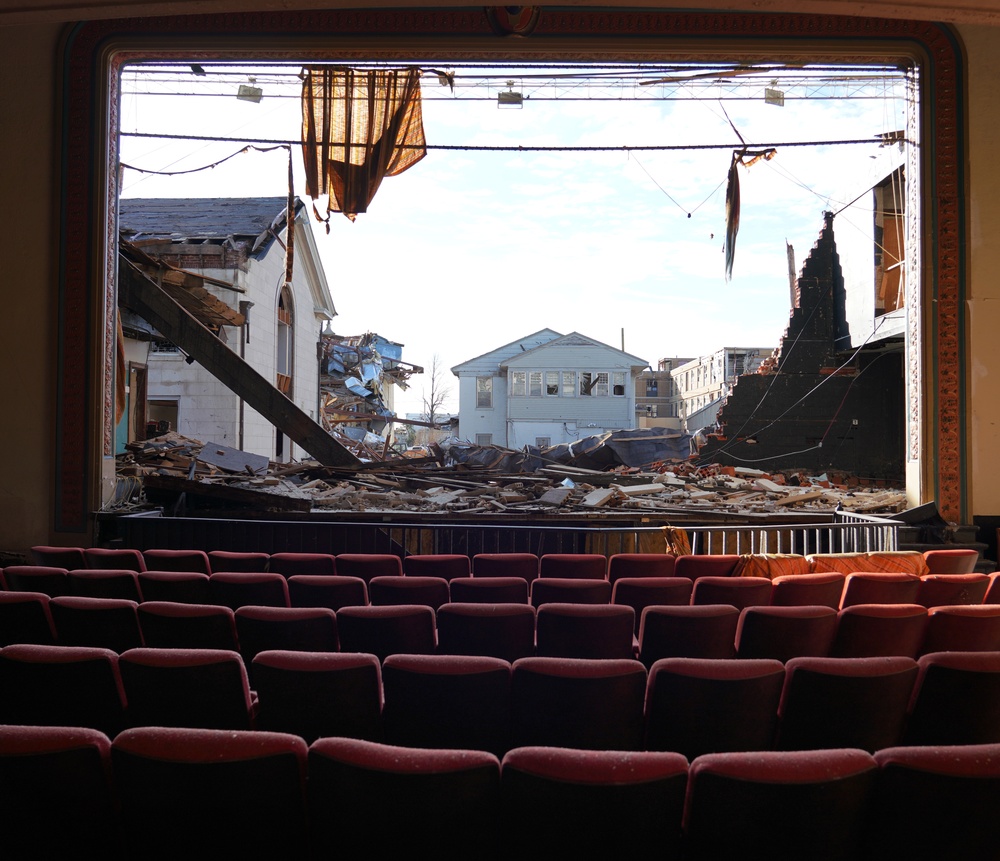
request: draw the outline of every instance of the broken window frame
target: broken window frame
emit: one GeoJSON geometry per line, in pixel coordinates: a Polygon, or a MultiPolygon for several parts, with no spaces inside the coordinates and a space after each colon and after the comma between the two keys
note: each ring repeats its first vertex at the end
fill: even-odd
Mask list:
{"type": "Polygon", "coordinates": [[[489,376],[476,376],[476,406],[480,409],[491,409],[493,406],[493,378],[489,376]]]}
{"type": "Polygon", "coordinates": [[[545,371],[544,394],[547,397],[558,397],[560,394],[560,371],[545,371]]]}

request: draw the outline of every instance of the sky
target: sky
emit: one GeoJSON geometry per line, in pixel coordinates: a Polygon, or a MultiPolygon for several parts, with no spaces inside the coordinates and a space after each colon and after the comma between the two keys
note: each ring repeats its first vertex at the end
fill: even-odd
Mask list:
{"type": "MultiPolygon", "coordinates": [[[[702,89],[698,100],[546,100],[549,90],[526,77],[512,86],[526,95],[522,110],[497,109],[493,87],[482,101],[459,100],[432,77],[424,80],[424,127],[428,144],[499,146],[644,146],[724,144],[726,148],[676,151],[548,152],[433,151],[405,173],[384,180],[370,207],[353,222],[334,212],[328,235],[322,223],[312,222],[338,315],[332,326],[341,335],[373,331],[404,345],[403,360],[426,368],[396,400],[397,413],[420,412],[435,359],[451,392],[444,408],[457,411],[458,380],[447,369],[542,328],[581,333],[638,356],[655,368],[660,357],[701,357],[726,346],[775,348],[789,320],[787,241],[794,247],[796,274],[818,236],[826,210],[837,212],[835,231],[844,269],[871,272],[871,210],[866,190],[894,167],[892,148],[867,145],[780,147],[774,158],[740,170],[742,208],[732,279],[724,277],[725,185],[733,149],[741,146],[733,125],[748,144],[871,138],[906,126],[899,99],[786,99],[783,107],[763,102],[761,86],[740,89],[746,99],[721,101],[702,89]]],[[[245,78],[202,80],[186,72],[167,84],[132,80],[126,71],[121,116],[121,162],[157,172],[187,170],[209,164],[239,150],[243,144],[130,137],[128,131],[296,141],[302,123],[298,101],[298,84],[255,76],[265,95],[259,103],[240,101],[233,94],[245,78]],[[161,88],[179,95],[134,95],[161,88]]],[[[245,153],[211,169],[170,177],[124,170],[123,197],[263,196],[287,194],[287,152],[245,153]]],[[[303,169],[295,153],[296,193],[305,198],[303,169]]]]}

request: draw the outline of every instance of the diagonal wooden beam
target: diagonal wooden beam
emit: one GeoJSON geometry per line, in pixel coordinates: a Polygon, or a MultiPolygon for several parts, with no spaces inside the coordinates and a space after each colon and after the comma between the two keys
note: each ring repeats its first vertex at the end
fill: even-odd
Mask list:
{"type": "Polygon", "coordinates": [[[167,339],[179,347],[324,466],[357,467],[360,461],[287,397],[219,339],[151,280],[134,264],[119,255],[119,296],[121,303],[142,316],[167,339]]]}

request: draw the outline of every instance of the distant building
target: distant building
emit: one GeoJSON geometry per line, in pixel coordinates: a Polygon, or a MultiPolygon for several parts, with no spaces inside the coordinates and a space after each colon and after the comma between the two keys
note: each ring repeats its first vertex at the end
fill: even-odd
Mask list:
{"type": "MultiPolygon", "coordinates": [[[[239,315],[242,326],[217,325],[217,337],[314,420],[319,419],[319,371],[317,358],[322,326],[336,314],[310,223],[301,200],[296,202],[293,279],[286,287],[287,198],[283,197],[191,199],[121,199],[119,217],[122,234],[154,258],[203,277],[204,289],[239,315]]],[[[158,429],[165,427],[204,442],[216,442],[284,462],[303,455],[280,430],[200,365],[189,360],[178,346],[153,334],[145,369],[147,422],[158,429]]]]}
{"type": "Polygon", "coordinates": [[[714,426],[719,409],[738,377],[744,374],[755,373],[760,364],[772,354],[773,347],[724,347],[709,355],[687,361],[671,369],[670,374],[675,386],[678,400],[677,411],[683,429],[693,432],[702,428],[714,426]]]}
{"type": "Polygon", "coordinates": [[[658,427],[681,428],[681,396],[671,372],[674,368],[692,361],[690,358],[661,358],[655,371],[647,368],[636,379],[636,427],[658,427]]]}
{"type": "Polygon", "coordinates": [[[636,378],[648,365],[647,361],[575,332],[565,335],[546,328],[451,368],[459,380],[459,435],[479,445],[497,444],[516,449],[528,445],[544,446],[567,443],[586,436],[636,426],[636,378]]]}

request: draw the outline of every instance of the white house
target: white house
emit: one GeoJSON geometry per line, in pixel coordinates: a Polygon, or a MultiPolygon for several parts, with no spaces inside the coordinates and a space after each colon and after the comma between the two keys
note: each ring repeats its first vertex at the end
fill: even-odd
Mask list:
{"type": "Polygon", "coordinates": [[[636,378],[648,365],[647,361],[575,332],[563,336],[551,329],[544,329],[451,368],[459,380],[459,435],[479,444],[497,444],[516,449],[528,445],[546,446],[569,442],[605,431],[636,427],[636,378]]]}
{"type": "MultiPolygon", "coordinates": [[[[286,287],[287,200],[283,197],[259,198],[169,199],[121,199],[119,220],[123,235],[151,256],[209,279],[203,283],[207,290],[246,319],[242,326],[219,326],[218,337],[314,420],[319,416],[319,374],[318,349],[322,328],[336,313],[309,220],[302,202],[297,199],[293,246],[293,275],[290,288],[286,287]]],[[[204,442],[214,442],[283,461],[304,455],[267,419],[196,363],[191,362],[175,344],[153,338],[147,362],[147,420],[204,442]]]]}

